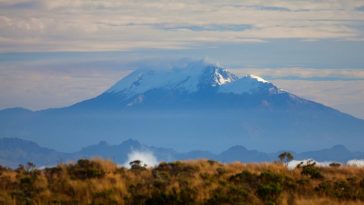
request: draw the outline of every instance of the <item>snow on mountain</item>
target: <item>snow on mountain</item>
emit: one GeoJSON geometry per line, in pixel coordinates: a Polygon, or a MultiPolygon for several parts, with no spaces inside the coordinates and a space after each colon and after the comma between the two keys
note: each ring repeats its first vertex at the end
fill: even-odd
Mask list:
{"type": "Polygon", "coordinates": [[[138,70],[132,73],[128,76],[118,82],[108,90],[106,92],[112,93],[116,93],[123,92],[128,95],[139,94],[152,89],[161,88],[170,88],[168,89],[176,88],[183,89],[190,92],[197,91],[198,77],[202,71],[201,69],[175,69],[147,70],[141,69],[143,70],[138,70]]]}
{"type": "Polygon", "coordinates": [[[146,68],[142,68],[135,71],[115,84],[104,93],[121,93],[129,97],[144,93],[145,92],[154,89],[177,90],[189,93],[197,92],[197,91],[208,88],[217,88],[220,93],[233,93],[235,94],[250,93],[258,91],[262,89],[268,89],[270,94],[278,93],[279,89],[269,82],[258,76],[252,75],[247,75],[240,78],[232,73],[216,65],[209,64],[202,61],[196,61],[183,65],[175,66],[171,68],[150,69],[146,68]]]}
{"type": "Polygon", "coordinates": [[[260,77],[255,75],[250,74],[246,76],[254,79],[255,79],[260,82],[265,83],[269,83],[269,82],[260,77]]]}
{"type": "Polygon", "coordinates": [[[221,86],[221,87],[218,92],[226,93],[230,93],[239,94],[248,93],[263,92],[271,94],[276,94],[284,92],[278,88],[271,83],[258,76],[252,75],[251,74],[242,77],[235,81],[235,82],[221,86]]]}

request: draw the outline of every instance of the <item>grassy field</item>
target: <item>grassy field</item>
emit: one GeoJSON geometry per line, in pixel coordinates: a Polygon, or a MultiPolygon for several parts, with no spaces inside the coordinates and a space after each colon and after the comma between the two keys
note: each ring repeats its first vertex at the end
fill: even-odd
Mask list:
{"type": "Polygon", "coordinates": [[[235,163],[225,164],[210,160],[180,161],[169,163],[160,163],[157,167],[147,168],[135,161],[130,169],[118,167],[113,162],[97,159],[93,160],[80,160],[74,163],[60,164],[56,167],[37,170],[33,164],[27,164],[16,169],[0,168],[0,204],[8,205],[23,204],[33,204],[37,205],[50,204],[131,204],[149,204],[153,205],[170,204],[174,205],[203,204],[231,204],[236,205],[251,204],[364,204],[364,168],[342,166],[336,167],[317,167],[313,165],[303,166],[289,171],[283,163],[263,163],[253,164],[235,163]]]}

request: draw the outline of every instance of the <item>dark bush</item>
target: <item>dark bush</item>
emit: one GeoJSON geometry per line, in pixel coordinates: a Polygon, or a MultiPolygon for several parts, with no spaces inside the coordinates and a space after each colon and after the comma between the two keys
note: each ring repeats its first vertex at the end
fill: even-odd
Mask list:
{"type": "Polygon", "coordinates": [[[214,191],[211,197],[207,200],[205,204],[208,205],[219,205],[223,204],[236,205],[241,205],[250,204],[246,202],[248,202],[249,201],[249,191],[240,187],[228,185],[226,186],[220,187],[214,191]]]}
{"type": "Polygon", "coordinates": [[[264,202],[267,204],[277,204],[278,202],[278,200],[282,191],[282,188],[280,184],[276,183],[270,183],[268,184],[262,184],[258,186],[257,190],[257,194],[262,200],[264,202]]]}
{"type": "Polygon", "coordinates": [[[296,180],[296,183],[300,186],[304,186],[310,184],[310,180],[305,178],[300,179],[296,180]]]}
{"type": "Polygon", "coordinates": [[[280,173],[275,173],[268,171],[264,172],[262,172],[259,176],[259,184],[256,192],[259,198],[264,202],[267,204],[277,204],[281,194],[283,190],[283,186],[285,182],[285,178],[284,176],[279,174],[280,173]]]}
{"type": "Polygon", "coordinates": [[[332,167],[336,168],[341,166],[341,164],[339,163],[333,162],[328,165],[331,167],[332,167]]]}
{"type": "Polygon", "coordinates": [[[52,168],[47,168],[44,170],[45,174],[48,179],[49,180],[53,179],[57,177],[60,177],[62,174],[63,170],[59,167],[50,167],[52,168]]]}
{"type": "Polygon", "coordinates": [[[226,173],[226,170],[222,167],[218,167],[216,170],[218,176],[220,176],[226,173]]]}
{"type": "Polygon", "coordinates": [[[172,162],[168,163],[164,162],[160,163],[159,166],[154,169],[153,170],[154,173],[163,172],[167,172],[172,176],[183,176],[187,177],[192,175],[196,172],[198,171],[198,167],[196,167],[187,163],[179,162],[181,161],[175,161],[177,162],[172,162]]]}
{"type": "Polygon", "coordinates": [[[82,179],[80,180],[95,178],[101,178],[105,175],[105,171],[104,171],[99,163],[85,159],[79,159],[75,165],[71,165],[68,167],[68,171],[71,177],[71,178],[76,179],[82,179]]]}
{"type": "Polygon", "coordinates": [[[1,176],[2,172],[11,170],[7,167],[0,165],[0,174],[1,176]]]}
{"type": "Polygon", "coordinates": [[[103,204],[112,205],[117,205],[118,203],[117,201],[113,199],[112,194],[113,196],[113,191],[112,189],[108,189],[100,192],[97,192],[92,195],[92,201],[90,205],[105,205],[103,204]]]}
{"type": "Polygon", "coordinates": [[[336,198],[348,200],[354,200],[357,198],[356,195],[357,190],[351,184],[346,181],[342,180],[337,180],[339,181],[335,181],[333,185],[333,194],[336,198]]]}
{"type": "Polygon", "coordinates": [[[320,192],[318,193],[323,194],[327,195],[331,194],[332,188],[332,186],[330,182],[328,181],[325,181],[321,182],[316,188],[315,186],[315,191],[320,192]]]}
{"type": "Polygon", "coordinates": [[[258,179],[258,175],[253,174],[248,171],[242,171],[242,172],[232,176],[229,179],[229,181],[240,184],[246,184],[254,188],[256,188],[259,182],[258,179]]]}
{"type": "Polygon", "coordinates": [[[262,172],[259,177],[259,180],[264,183],[277,183],[281,184],[283,183],[285,178],[284,176],[279,174],[280,173],[276,173],[269,171],[265,171],[267,172],[262,172]]]}
{"type": "Polygon", "coordinates": [[[304,165],[306,166],[302,166],[302,169],[301,174],[303,175],[310,176],[311,179],[322,179],[324,178],[322,174],[321,173],[319,168],[315,167],[315,165],[304,165]]]}
{"type": "Polygon", "coordinates": [[[359,182],[360,188],[364,190],[364,178],[359,182]]]}
{"type": "Polygon", "coordinates": [[[208,160],[207,162],[211,165],[219,164],[219,162],[214,160],[208,160]]]}
{"type": "Polygon", "coordinates": [[[196,204],[196,197],[197,191],[188,187],[184,187],[178,191],[175,188],[171,191],[167,192],[159,190],[154,190],[153,194],[147,200],[146,198],[145,204],[150,205],[159,205],[163,204],[174,205],[192,205],[196,204]]]}
{"type": "Polygon", "coordinates": [[[174,205],[181,204],[178,201],[177,196],[175,195],[167,194],[163,193],[159,193],[157,194],[153,194],[150,198],[146,200],[145,204],[148,205],[159,205],[163,204],[174,205]]]}
{"type": "Polygon", "coordinates": [[[135,160],[130,162],[129,163],[129,164],[132,170],[146,170],[147,165],[142,163],[142,161],[140,160],[135,160]]]}

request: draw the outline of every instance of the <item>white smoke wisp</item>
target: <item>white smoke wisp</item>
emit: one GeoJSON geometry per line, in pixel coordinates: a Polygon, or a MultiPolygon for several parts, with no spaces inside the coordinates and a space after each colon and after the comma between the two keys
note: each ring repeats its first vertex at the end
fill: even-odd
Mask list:
{"type": "Polygon", "coordinates": [[[355,159],[347,161],[347,165],[349,166],[364,167],[364,160],[360,160],[355,159]]]}
{"type": "Polygon", "coordinates": [[[127,161],[122,165],[125,167],[131,168],[129,163],[136,160],[140,160],[142,164],[142,166],[146,165],[148,167],[152,167],[158,165],[158,161],[153,152],[146,150],[134,150],[129,153],[128,152],[128,157],[127,161]]]}

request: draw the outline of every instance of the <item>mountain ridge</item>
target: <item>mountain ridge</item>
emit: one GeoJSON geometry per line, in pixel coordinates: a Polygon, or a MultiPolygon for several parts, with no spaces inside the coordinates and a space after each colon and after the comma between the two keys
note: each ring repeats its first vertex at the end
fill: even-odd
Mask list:
{"type": "MultiPolygon", "coordinates": [[[[67,153],[54,150],[40,146],[34,142],[18,138],[0,138],[0,165],[14,168],[21,164],[25,164],[28,162],[32,162],[39,166],[51,166],[60,163],[65,163],[83,158],[100,158],[111,160],[120,164],[127,162],[129,154],[135,151],[140,152],[152,153],[156,157],[158,161],[164,161],[168,162],[173,161],[180,160],[203,159],[216,160],[227,163],[236,161],[247,162],[266,162],[278,160],[277,156],[281,152],[275,152],[271,153],[248,149],[241,145],[235,145],[221,152],[217,153],[201,150],[197,150],[186,152],[178,152],[169,148],[156,147],[145,145],[134,139],[129,139],[118,144],[112,145],[104,141],[81,148],[78,152],[67,153]]],[[[345,162],[352,159],[364,159],[364,152],[355,152],[349,151],[344,145],[336,145],[332,147],[314,151],[309,151],[298,153],[292,152],[296,160],[311,159],[318,161],[326,161],[345,162]]]]}

